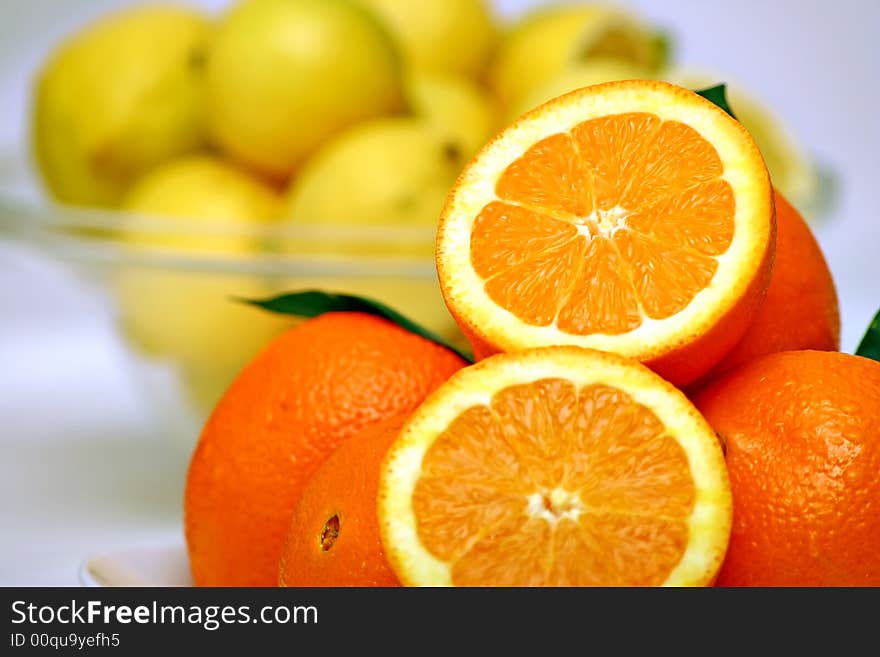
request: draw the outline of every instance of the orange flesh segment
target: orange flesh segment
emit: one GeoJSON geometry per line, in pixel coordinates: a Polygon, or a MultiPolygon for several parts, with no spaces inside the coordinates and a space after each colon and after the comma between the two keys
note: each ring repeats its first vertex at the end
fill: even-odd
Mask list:
{"type": "Polygon", "coordinates": [[[587,249],[587,256],[580,275],[572,288],[572,292],[567,302],[559,312],[557,323],[558,329],[575,334],[601,333],[610,334],[625,333],[638,327],[642,322],[638,299],[621,256],[613,241],[600,236],[591,240],[587,249]]]}
{"type": "Polygon", "coordinates": [[[503,389],[495,394],[489,406],[473,406],[458,416],[427,450],[413,495],[413,507],[419,540],[434,556],[450,564],[453,584],[510,586],[653,585],[662,583],[680,560],[688,543],[688,519],[695,503],[695,491],[686,453],[667,433],[655,414],[619,389],[599,384],[578,388],[563,379],[546,379],[503,389]]]}
{"type": "Polygon", "coordinates": [[[646,317],[662,320],[683,310],[711,281],[717,269],[717,257],[726,252],[734,236],[735,199],[729,183],[722,178],[723,166],[715,148],[687,125],[645,113],[624,113],[585,121],[566,133],[552,135],[535,144],[508,166],[495,185],[499,200],[486,205],[476,219],[471,237],[471,262],[491,299],[526,323],[538,326],[556,325],[563,332],[578,335],[597,333],[616,335],[637,329],[646,317]]]}
{"type": "Polygon", "coordinates": [[[590,189],[589,172],[578,152],[571,136],[566,134],[555,134],[530,147],[528,158],[522,158],[510,164],[497,183],[496,190],[500,198],[514,199],[534,209],[543,208],[552,213],[567,214],[575,217],[589,214],[593,209],[590,189]],[[547,185],[547,180],[554,180],[554,185],[547,185]]]}

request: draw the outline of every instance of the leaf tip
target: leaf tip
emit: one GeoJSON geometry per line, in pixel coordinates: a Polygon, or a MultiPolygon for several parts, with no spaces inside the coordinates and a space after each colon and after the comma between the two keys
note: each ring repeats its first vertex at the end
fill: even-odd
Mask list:
{"type": "Polygon", "coordinates": [[[701,89],[695,90],[695,93],[708,100],[726,112],[730,117],[737,119],[731,108],[727,98],[727,87],[726,83],[720,83],[715,85],[701,89]]]}

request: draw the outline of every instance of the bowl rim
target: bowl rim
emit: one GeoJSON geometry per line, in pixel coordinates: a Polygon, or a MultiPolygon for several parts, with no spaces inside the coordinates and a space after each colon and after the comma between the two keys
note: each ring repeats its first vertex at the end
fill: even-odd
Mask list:
{"type": "Polygon", "coordinates": [[[0,191],[0,240],[16,241],[63,259],[98,264],[226,273],[247,273],[282,276],[297,275],[354,275],[372,277],[401,276],[407,278],[436,277],[433,255],[436,226],[371,225],[270,222],[249,222],[202,218],[192,221],[175,217],[137,213],[94,207],[80,207],[49,200],[31,201],[0,191]],[[248,249],[217,248],[217,240],[249,240],[258,246],[248,249]]]}

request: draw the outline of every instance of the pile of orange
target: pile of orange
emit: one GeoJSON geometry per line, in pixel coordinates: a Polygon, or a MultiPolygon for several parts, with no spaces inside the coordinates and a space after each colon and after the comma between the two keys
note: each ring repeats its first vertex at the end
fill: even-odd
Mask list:
{"type": "Polygon", "coordinates": [[[760,152],[746,130],[725,112],[693,92],[661,82],[627,81],[583,88],[542,105],[501,131],[464,169],[440,216],[436,256],[440,285],[448,307],[470,340],[479,362],[469,367],[449,351],[387,322],[359,314],[330,314],[305,323],[276,340],[238,377],[207,423],[189,471],[185,523],[196,584],[369,585],[804,585],[880,584],[880,362],[838,353],[839,325],[835,288],[819,247],[799,214],[773,189],[760,152]]]}
{"type": "Polygon", "coordinates": [[[216,586],[273,585],[277,582],[278,560],[293,508],[309,480],[334,449],[369,425],[413,410],[425,397],[465,363],[458,356],[385,320],[357,313],[332,313],[306,322],[275,339],[239,374],[206,423],[189,468],[185,501],[185,530],[195,584],[216,586]]]}

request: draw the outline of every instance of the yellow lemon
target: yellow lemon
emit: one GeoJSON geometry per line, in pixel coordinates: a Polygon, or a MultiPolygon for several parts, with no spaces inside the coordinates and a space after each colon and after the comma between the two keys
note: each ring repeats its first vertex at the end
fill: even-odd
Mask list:
{"type": "Polygon", "coordinates": [[[424,120],[410,116],[373,120],[356,126],[328,143],[307,162],[287,192],[285,216],[289,223],[339,229],[338,240],[328,235],[325,243],[313,239],[302,245],[287,244],[296,254],[312,257],[322,253],[338,260],[343,254],[345,267],[354,273],[323,276],[298,277],[287,284],[288,289],[319,288],[374,298],[387,304],[448,339],[461,341],[460,333],[443,303],[436,280],[432,258],[434,229],[448,192],[464,163],[464,157],[459,146],[424,120]],[[359,239],[348,239],[360,227],[370,229],[359,239]],[[404,274],[391,273],[388,268],[403,268],[404,274]]]}
{"type": "Polygon", "coordinates": [[[305,165],[287,192],[285,216],[289,220],[301,223],[327,225],[398,226],[435,226],[448,191],[464,163],[464,156],[456,144],[426,121],[408,117],[394,117],[374,120],[357,125],[323,146],[305,165]]]}
{"type": "Polygon", "coordinates": [[[590,85],[618,80],[635,79],[649,79],[653,76],[649,70],[636,64],[622,60],[606,58],[597,58],[573,63],[531,91],[518,103],[508,108],[505,118],[508,123],[527,111],[552,99],[574,90],[590,85]]]}
{"type": "Polygon", "coordinates": [[[416,68],[434,72],[472,76],[476,76],[482,72],[494,43],[496,30],[488,4],[483,0],[420,0],[416,2],[403,0],[358,0],[378,15],[384,21],[395,36],[410,65],[416,68]]]}
{"type": "Polygon", "coordinates": [[[130,213],[171,217],[183,220],[169,224],[173,229],[170,233],[138,237],[129,233],[129,241],[181,250],[201,251],[206,253],[245,254],[260,248],[261,241],[252,237],[243,236],[234,226],[267,223],[278,218],[281,207],[279,193],[267,183],[233,164],[209,155],[194,155],[171,161],[158,167],[139,180],[124,197],[122,207],[130,213]],[[230,235],[210,224],[224,224],[230,235]]]}
{"type": "Polygon", "coordinates": [[[517,106],[523,103],[526,95],[557,75],[572,63],[586,61],[594,57],[620,59],[652,70],[662,65],[663,53],[654,30],[639,18],[622,10],[600,5],[573,4],[543,7],[527,14],[512,26],[502,38],[489,69],[489,80],[496,93],[505,106],[517,106]]]}
{"type": "Polygon", "coordinates": [[[165,5],[135,7],[105,17],[63,42],[50,56],[37,75],[33,102],[32,135],[37,164],[50,192],[61,201],[78,204],[106,206],[115,205],[130,183],[145,171],[164,160],[196,149],[202,144],[204,100],[203,72],[209,27],[207,21],[194,10],[165,5]]]}
{"type": "Polygon", "coordinates": [[[413,71],[408,77],[406,87],[407,101],[413,113],[429,122],[461,149],[463,156],[468,158],[477,152],[494,133],[497,127],[498,111],[493,99],[474,82],[464,77],[413,71]]]}
{"type": "Polygon", "coordinates": [[[134,185],[122,206],[133,215],[165,215],[180,220],[171,222],[171,232],[152,235],[129,231],[128,241],[132,254],[187,258],[192,267],[184,268],[138,266],[136,259],[122,270],[116,283],[121,325],[135,347],[146,354],[173,362],[182,369],[189,392],[204,412],[210,408],[237,372],[265,343],[291,323],[290,319],[269,314],[237,302],[232,297],[265,297],[271,292],[267,282],[254,275],[216,272],[197,267],[197,258],[202,256],[234,261],[254,255],[260,247],[260,239],[247,233],[247,228],[277,220],[280,206],[279,196],[271,187],[234,166],[206,155],[176,160],[158,168],[134,185]]]}
{"type": "Polygon", "coordinates": [[[243,0],[222,19],[213,42],[207,69],[207,85],[210,131],[215,141],[232,156],[259,170],[278,177],[287,176],[308,153],[327,138],[359,120],[400,109],[402,100],[399,58],[390,36],[373,16],[363,8],[345,0],[243,0]]]}

